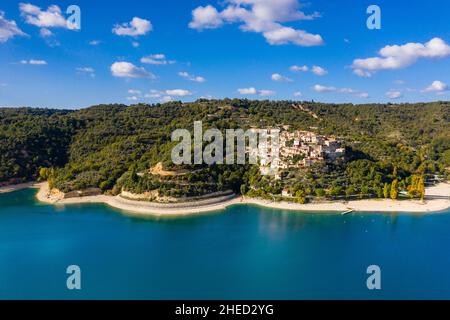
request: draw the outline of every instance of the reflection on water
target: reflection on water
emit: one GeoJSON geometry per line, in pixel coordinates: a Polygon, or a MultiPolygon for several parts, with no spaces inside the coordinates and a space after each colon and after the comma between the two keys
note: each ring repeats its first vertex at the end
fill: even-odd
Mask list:
{"type": "Polygon", "coordinates": [[[338,213],[293,212],[242,205],[233,206],[223,211],[203,215],[164,218],[131,216],[103,205],[81,205],[57,207],[39,204],[34,201],[34,190],[25,190],[0,196],[0,298],[44,298],[63,299],[73,297],[65,289],[65,269],[68,264],[80,264],[85,272],[85,287],[77,298],[106,299],[239,299],[384,298],[388,299],[425,298],[450,298],[450,256],[447,251],[450,246],[450,212],[437,214],[356,213],[343,216],[338,213]],[[367,265],[381,265],[383,277],[383,290],[376,295],[365,287],[367,265]]]}
{"type": "Polygon", "coordinates": [[[291,231],[298,231],[305,227],[308,222],[308,219],[306,215],[302,213],[297,213],[282,211],[275,212],[269,209],[265,209],[266,213],[258,215],[258,223],[259,233],[266,234],[273,238],[280,238],[284,236],[287,232],[291,231]]]}

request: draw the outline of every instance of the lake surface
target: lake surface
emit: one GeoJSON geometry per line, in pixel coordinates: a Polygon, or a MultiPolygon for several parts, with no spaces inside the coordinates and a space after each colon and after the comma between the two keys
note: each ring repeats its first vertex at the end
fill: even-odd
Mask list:
{"type": "Polygon", "coordinates": [[[220,213],[177,219],[141,219],[128,216],[102,205],[87,205],[56,207],[37,203],[34,199],[35,190],[30,189],[0,195],[0,299],[317,299],[409,299],[413,298],[434,299],[450,299],[450,212],[426,215],[408,214],[351,214],[346,216],[330,213],[299,213],[237,205],[220,213]],[[66,288],[66,267],[77,264],[81,269],[81,291],[71,291],[66,288]],[[368,265],[378,265],[381,269],[381,290],[367,290],[368,265]]]}

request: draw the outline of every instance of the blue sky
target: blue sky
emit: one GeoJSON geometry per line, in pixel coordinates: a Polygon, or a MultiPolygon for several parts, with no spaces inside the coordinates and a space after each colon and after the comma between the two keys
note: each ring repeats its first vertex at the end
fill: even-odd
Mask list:
{"type": "Polygon", "coordinates": [[[69,108],[80,108],[101,103],[152,103],[170,100],[192,101],[201,97],[213,98],[286,99],[360,103],[379,102],[404,102],[448,100],[450,79],[450,2],[445,0],[418,1],[396,0],[370,1],[334,0],[266,0],[144,1],[140,0],[114,1],[95,0],[33,1],[3,1],[0,5],[0,106],[23,106],[69,108]],[[60,21],[67,18],[66,9],[72,3],[81,8],[81,30],[73,30],[60,21]],[[381,8],[381,30],[368,30],[366,8],[375,3],[381,8]]]}

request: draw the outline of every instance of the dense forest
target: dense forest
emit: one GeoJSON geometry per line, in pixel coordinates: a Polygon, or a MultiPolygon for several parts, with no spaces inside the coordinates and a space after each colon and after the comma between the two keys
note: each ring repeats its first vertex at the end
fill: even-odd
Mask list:
{"type": "Polygon", "coordinates": [[[448,178],[450,174],[450,102],[406,104],[372,104],[362,105],[283,101],[255,101],[237,99],[201,100],[191,103],[174,102],[151,105],[100,105],[76,111],[23,108],[0,108],[0,185],[47,178],[52,186],[64,192],[98,187],[105,193],[117,194],[123,189],[138,193],[156,190],[161,194],[169,196],[190,196],[231,189],[238,193],[261,197],[273,197],[288,185],[298,201],[303,202],[312,197],[341,197],[357,195],[361,197],[395,197],[404,190],[409,196],[420,197],[422,185],[436,176],[448,178]],[[257,167],[249,165],[212,165],[174,166],[170,159],[171,150],[176,143],[171,141],[171,133],[176,129],[192,130],[194,121],[202,121],[204,128],[227,129],[289,125],[294,129],[314,131],[320,134],[337,137],[344,141],[346,152],[345,161],[316,165],[302,172],[283,172],[283,179],[276,181],[261,175],[257,167]],[[163,176],[151,174],[149,170],[161,162],[164,168],[182,174],[163,176]]]}

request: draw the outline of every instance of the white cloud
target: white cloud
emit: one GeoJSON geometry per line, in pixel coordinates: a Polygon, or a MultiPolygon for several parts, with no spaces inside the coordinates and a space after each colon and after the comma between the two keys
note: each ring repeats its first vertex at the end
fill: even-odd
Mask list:
{"type": "Polygon", "coordinates": [[[360,98],[368,98],[369,94],[366,92],[364,92],[350,88],[339,88],[332,86],[325,86],[317,84],[311,88],[315,91],[319,93],[335,93],[348,94],[353,95],[360,98]]]}
{"type": "Polygon", "coordinates": [[[296,97],[298,97],[302,96],[302,92],[301,91],[297,91],[292,94],[296,97]]]}
{"type": "Polygon", "coordinates": [[[199,29],[197,30],[208,29],[213,29],[218,27],[222,25],[223,21],[217,9],[210,5],[203,7],[201,6],[193,10],[192,13],[193,20],[189,23],[189,27],[193,29],[199,29]]]}
{"type": "Polygon", "coordinates": [[[156,59],[164,59],[167,57],[163,54],[155,54],[150,56],[153,58],[156,59]]]}
{"type": "Polygon", "coordinates": [[[130,96],[132,97],[127,97],[127,100],[132,101],[137,101],[138,99],[138,97],[134,96],[130,96]]]}
{"type": "Polygon", "coordinates": [[[52,31],[46,28],[42,28],[41,30],[40,28],[40,36],[44,38],[53,36],[53,35],[52,31]]]}
{"type": "Polygon", "coordinates": [[[205,82],[206,80],[204,77],[200,76],[196,76],[192,78],[189,80],[201,83],[205,82]]]}
{"type": "Polygon", "coordinates": [[[392,45],[386,46],[379,51],[380,57],[374,57],[363,59],[355,59],[352,65],[355,75],[368,77],[377,71],[382,70],[392,70],[405,68],[414,64],[421,58],[442,58],[450,56],[450,46],[441,39],[439,38],[434,38],[424,44],[420,43],[409,43],[402,45],[392,45]]]}
{"type": "Polygon", "coordinates": [[[329,72],[323,68],[319,66],[313,66],[312,68],[312,72],[316,75],[321,76],[323,76],[325,75],[329,72]]]}
{"type": "Polygon", "coordinates": [[[289,78],[281,75],[282,74],[276,73],[274,74],[272,74],[271,78],[273,81],[280,82],[292,82],[292,79],[289,78]]]}
{"type": "Polygon", "coordinates": [[[160,98],[164,93],[157,90],[152,89],[150,92],[150,93],[145,94],[145,97],[148,98],[160,98]]]}
{"type": "Polygon", "coordinates": [[[313,90],[320,93],[335,92],[338,90],[336,87],[329,86],[325,86],[317,84],[313,86],[313,90]]]}
{"type": "Polygon", "coordinates": [[[89,45],[94,46],[96,46],[100,44],[102,42],[99,40],[93,40],[89,42],[89,45]]]}
{"type": "Polygon", "coordinates": [[[243,95],[253,95],[257,94],[257,92],[256,88],[252,87],[248,88],[242,88],[238,89],[238,92],[243,95]]]}
{"type": "Polygon", "coordinates": [[[179,89],[171,90],[159,91],[153,89],[149,91],[151,92],[144,95],[145,98],[156,99],[160,102],[163,103],[169,102],[174,100],[174,98],[167,93],[171,92],[169,93],[175,93],[176,96],[182,96],[180,97],[192,95],[190,94],[193,94],[187,90],[179,89]]]}
{"type": "Polygon", "coordinates": [[[300,66],[294,65],[290,67],[290,70],[294,72],[307,72],[309,70],[308,66],[304,65],[305,66],[300,66]]]}
{"type": "Polygon", "coordinates": [[[328,71],[325,69],[319,66],[315,65],[311,67],[309,67],[306,65],[302,66],[294,65],[290,67],[290,71],[295,72],[306,72],[310,71],[316,75],[321,76],[328,74],[328,71]]]}
{"type": "Polygon", "coordinates": [[[128,92],[129,94],[134,95],[141,95],[141,91],[139,90],[133,89],[129,89],[128,92]]]}
{"type": "Polygon", "coordinates": [[[152,54],[154,55],[149,55],[141,58],[141,63],[156,65],[161,65],[174,64],[175,62],[176,61],[167,60],[165,55],[163,54],[152,54]]]}
{"type": "Polygon", "coordinates": [[[144,35],[153,30],[153,27],[150,21],[136,17],[135,17],[128,23],[124,23],[120,25],[119,24],[115,25],[113,29],[112,30],[113,33],[120,36],[130,36],[135,37],[144,35]]]}
{"type": "Polygon", "coordinates": [[[159,100],[163,103],[170,102],[174,100],[171,96],[165,96],[163,97],[159,100]]]}
{"type": "Polygon", "coordinates": [[[276,95],[276,91],[270,90],[259,90],[258,93],[260,96],[272,96],[276,95]]]}
{"type": "Polygon", "coordinates": [[[391,99],[397,99],[402,97],[402,95],[401,91],[397,90],[388,90],[390,91],[386,92],[386,97],[390,98],[391,99]]]}
{"type": "Polygon", "coordinates": [[[133,40],[132,45],[134,48],[138,48],[140,45],[140,43],[135,41],[134,42],[133,40]]]}
{"type": "Polygon", "coordinates": [[[394,84],[399,85],[404,85],[407,83],[403,80],[396,80],[395,79],[394,84]]]}
{"type": "Polygon", "coordinates": [[[291,43],[296,45],[303,46],[315,46],[322,45],[323,41],[320,35],[316,35],[308,33],[302,30],[297,30],[293,28],[289,27],[280,27],[275,28],[272,30],[264,32],[263,34],[269,44],[274,45],[282,45],[291,43]]]}
{"type": "Polygon", "coordinates": [[[147,78],[156,79],[155,75],[141,67],[138,67],[131,63],[127,62],[116,62],[112,64],[110,68],[113,76],[117,77],[128,78],[147,78]]]}
{"type": "Polygon", "coordinates": [[[79,72],[89,73],[93,73],[96,71],[93,68],[89,67],[80,67],[75,69],[79,72]]]}
{"type": "Polygon", "coordinates": [[[362,92],[360,93],[356,93],[356,96],[360,98],[369,98],[369,94],[366,92],[362,92]]]}
{"type": "Polygon", "coordinates": [[[26,34],[19,28],[14,20],[7,20],[5,17],[5,13],[2,11],[0,11],[0,43],[4,43],[8,41],[10,39],[16,36],[26,36],[26,34]]]}
{"type": "Polygon", "coordinates": [[[354,69],[353,73],[361,77],[366,77],[368,78],[372,76],[372,73],[368,71],[361,69],[354,69]]]}
{"type": "Polygon", "coordinates": [[[338,90],[342,93],[353,94],[357,92],[353,89],[351,88],[342,88],[338,90]]]}
{"type": "Polygon", "coordinates": [[[43,10],[39,7],[28,3],[20,3],[19,8],[21,15],[25,20],[26,23],[42,28],[56,28],[77,29],[77,26],[73,25],[66,20],[62,13],[61,9],[56,5],[50,5],[47,10],[43,10]]]}
{"type": "Polygon", "coordinates": [[[38,65],[47,65],[47,62],[44,60],[31,59],[29,60],[21,60],[20,62],[21,64],[38,65]]]}
{"type": "Polygon", "coordinates": [[[267,0],[227,0],[225,9],[219,12],[216,8],[210,5],[203,7],[198,7],[192,11],[192,20],[189,24],[190,28],[199,30],[219,28],[225,23],[240,23],[240,30],[247,32],[252,32],[261,33],[269,44],[276,45],[290,44],[290,43],[302,46],[315,46],[324,44],[321,36],[317,34],[311,34],[303,30],[298,30],[284,25],[281,23],[303,20],[312,20],[320,16],[317,12],[307,16],[304,12],[298,10],[301,4],[296,0],[279,0],[275,1],[267,0]]]}
{"type": "Polygon", "coordinates": [[[447,91],[449,90],[449,86],[445,83],[441,81],[435,80],[437,81],[433,81],[431,85],[430,85],[422,91],[425,92],[433,92],[437,94],[442,94],[447,91]]]}
{"type": "Polygon", "coordinates": [[[169,102],[174,100],[173,96],[179,97],[183,97],[190,96],[193,94],[191,91],[183,89],[175,89],[159,91],[160,90],[151,89],[150,93],[146,93],[144,96],[145,98],[156,99],[160,102],[162,103],[169,102]]]}
{"type": "Polygon", "coordinates": [[[198,82],[198,83],[202,83],[206,81],[205,77],[192,75],[187,72],[179,72],[178,75],[182,77],[191,81],[198,82]]]}
{"type": "Polygon", "coordinates": [[[91,76],[89,77],[95,78],[95,70],[91,67],[80,67],[76,68],[77,73],[81,74],[85,74],[91,76]]]}
{"type": "Polygon", "coordinates": [[[243,95],[254,95],[267,96],[271,96],[276,95],[276,92],[272,90],[257,90],[257,89],[253,87],[248,87],[250,88],[242,88],[238,89],[238,92],[243,95]]]}
{"type": "Polygon", "coordinates": [[[188,96],[192,95],[192,92],[188,90],[180,89],[174,89],[170,90],[166,90],[165,93],[170,96],[178,96],[182,97],[184,96],[188,96]]]}

